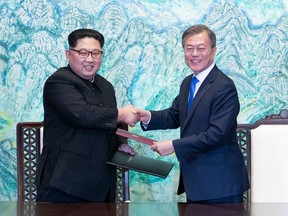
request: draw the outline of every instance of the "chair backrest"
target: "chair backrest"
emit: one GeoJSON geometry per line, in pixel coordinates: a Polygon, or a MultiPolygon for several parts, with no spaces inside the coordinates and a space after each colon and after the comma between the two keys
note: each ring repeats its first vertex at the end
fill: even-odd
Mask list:
{"type": "MultiPolygon", "coordinates": [[[[43,122],[21,122],[17,124],[17,167],[18,189],[18,201],[25,201],[32,202],[36,200],[36,195],[37,189],[35,183],[34,185],[36,174],[36,169],[42,148],[43,126],[43,122]]],[[[117,184],[115,202],[126,202],[130,200],[129,177],[129,170],[123,168],[117,167],[117,184]]]]}
{"type": "Polygon", "coordinates": [[[251,188],[247,194],[247,202],[257,203],[261,202],[274,203],[288,202],[288,173],[287,169],[288,165],[288,110],[284,109],[279,112],[281,113],[267,116],[264,118],[257,121],[253,124],[238,124],[238,141],[243,153],[248,169],[251,186],[251,188]]]}

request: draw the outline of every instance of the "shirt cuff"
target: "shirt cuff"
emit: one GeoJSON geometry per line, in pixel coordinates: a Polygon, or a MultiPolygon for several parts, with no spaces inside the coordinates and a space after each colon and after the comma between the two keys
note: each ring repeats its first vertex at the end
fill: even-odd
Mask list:
{"type": "Polygon", "coordinates": [[[149,124],[151,120],[151,112],[149,111],[148,110],[149,114],[149,118],[147,122],[141,122],[143,127],[146,129],[147,129],[149,124]]]}

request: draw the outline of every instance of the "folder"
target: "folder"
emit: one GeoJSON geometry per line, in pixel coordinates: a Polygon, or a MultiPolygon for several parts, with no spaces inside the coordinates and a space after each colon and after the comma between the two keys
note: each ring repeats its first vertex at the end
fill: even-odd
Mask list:
{"type": "Polygon", "coordinates": [[[171,170],[173,168],[174,164],[169,162],[164,161],[155,159],[140,155],[135,155],[133,156],[127,153],[119,151],[115,151],[114,155],[105,163],[117,166],[126,168],[140,172],[156,176],[163,178],[166,178],[171,170]]]}
{"type": "Polygon", "coordinates": [[[129,131],[118,128],[116,132],[116,134],[124,137],[138,141],[149,145],[153,145],[154,141],[155,142],[157,141],[152,139],[133,133],[129,132],[129,131]]]}

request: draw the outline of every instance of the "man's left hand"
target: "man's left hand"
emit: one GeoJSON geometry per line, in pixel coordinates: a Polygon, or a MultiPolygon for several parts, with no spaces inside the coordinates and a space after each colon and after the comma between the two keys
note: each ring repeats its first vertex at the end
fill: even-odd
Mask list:
{"type": "Polygon", "coordinates": [[[131,155],[136,155],[137,154],[133,148],[127,144],[121,144],[118,148],[119,151],[124,151],[122,152],[129,153],[131,155]]]}
{"type": "Polygon", "coordinates": [[[151,146],[151,150],[152,149],[162,156],[170,155],[170,154],[174,153],[174,148],[172,142],[172,140],[170,140],[166,141],[154,142],[155,143],[151,146]]]}

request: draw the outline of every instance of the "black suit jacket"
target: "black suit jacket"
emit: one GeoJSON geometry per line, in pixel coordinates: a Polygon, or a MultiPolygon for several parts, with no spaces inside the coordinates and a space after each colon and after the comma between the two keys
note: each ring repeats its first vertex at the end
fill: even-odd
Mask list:
{"type": "Polygon", "coordinates": [[[103,202],[109,191],[111,191],[111,197],[115,197],[116,181],[116,174],[115,167],[110,166],[105,163],[111,155],[116,151],[119,144],[125,142],[115,135],[117,127],[117,113],[115,93],[113,86],[105,79],[97,74],[93,83],[82,79],[73,72],[68,65],[68,67],[61,68],[48,78],[45,84],[43,97],[44,109],[44,128],[43,151],[40,157],[40,162],[37,171],[37,176],[36,183],[38,187],[54,187],[67,193],[86,200],[103,202]]]}
{"type": "Polygon", "coordinates": [[[171,107],[161,111],[151,111],[152,118],[146,130],[180,128],[181,135],[180,139],[172,140],[176,155],[180,163],[181,174],[178,193],[186,192],[187,197],[191,200],[199,200],[216,199],[243,193],[249,188],[249,182],[242,154],[237,143],[237,137],[236,133],[237,123],[236,119],[239,111],[239,101],[236,88],[232,80],[222,72],[215,66],[203,82],[194,98],[192,106],[190,110],[186,115],[189,90],[192,75],[185,78],[181,85],[179,94],[175,99],[171,107]]]}

